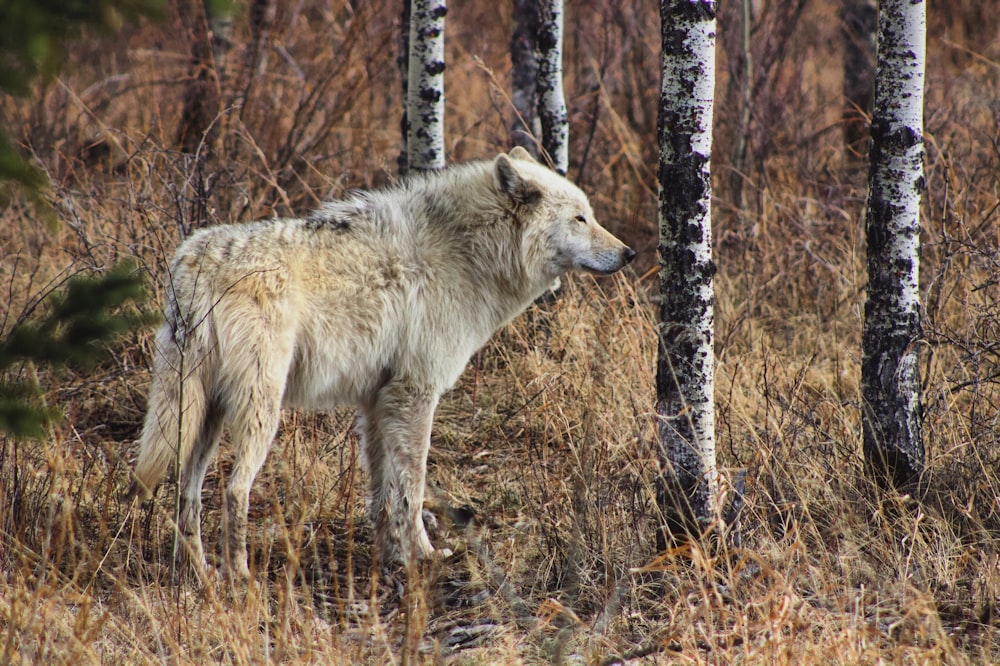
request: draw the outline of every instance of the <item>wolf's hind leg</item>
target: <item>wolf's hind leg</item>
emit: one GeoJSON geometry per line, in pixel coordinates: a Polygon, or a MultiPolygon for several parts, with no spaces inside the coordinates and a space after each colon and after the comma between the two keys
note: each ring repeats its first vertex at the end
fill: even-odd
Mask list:
{"type": "Polygon", "coordinates": [[[229,303],[225,315],[226,327],[220,326],[220,346],[225,348],[217,389],[217,397],[225,412],[233,446],[234,460],[225,495],[223,518],[223,552],[227,578],[233,581],[249,578],[247,555],[247,520],[251,487],[265,460],[279,425],[281,405],[295,344],[294,332],[285,316],[282,304],[258,293],[257,297],[264,300],[264,308],[241,301],[229,303]]]}
{"type": "MultiPolygon", "coordinates": [[[[217,405],[209,405],[204,423],[196,440],[190,456],[185,460],[180,473],[180,486],[181,498],[179,524],[180,532],[188,544],[182,544],[177,553],[178,564],[182,565],[188,560],[203,573],[207,571],[207,564],[203,549],[200,526],[202,503],[201,499],[203,483],[208,467],[218,448],[223,422],[223,414],[217,405]]],[[[184,570],[178,565],[178,571],[184,570]]]]}
{"type": "Polygon", "coordinates": [[[247,519],[251,486],[263,465],[280,421],[280,394],[268,396],[252,396],[233,417],[231,427],[235,458],[225,496],[224,527],[225,536],[223,544],[227,573],[230,578],[236,580],[250,578],[247,557],[247,519]]]}

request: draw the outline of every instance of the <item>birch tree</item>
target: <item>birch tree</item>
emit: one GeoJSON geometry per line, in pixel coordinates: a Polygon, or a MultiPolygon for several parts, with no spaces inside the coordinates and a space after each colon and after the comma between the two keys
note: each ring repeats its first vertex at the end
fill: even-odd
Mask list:
{"type": "Polygon", "coordinates": [[[925,58],[926,9],[923,0],[881,0],[879,8],[875,99],[871,130],[869,189],[865,228],[868,248],[868,281],[863,330],[862,386],[863,418],[863,448],[866,465],[880,481],[900,488],[917,481],[924,467],[924,452],[921,431],[920,385],[917,361],[921,327],[918,293],[919,257],[919,202],[924,185],[923,166],[923,97],[925,58]]]}
{"type": "Polygon", "coordinates": [[[444,130],[444,74],[445,68],[444,39],[445,17],[447,10],[445,0],[412,0],[410,5],[407,104],[407,152],[409,169],[417,171],[431,171],[445,167],[444,130]]]}
{"type": "Polygon", "coordinates": [[[562,0],[539,0],[539,24],[536,43],[538,71],[537,87],[538,111],[542,132],[542,147],[552,161],[553,169],[565,176],[568,168],[568,144],[569,138],[568,115],[563,86],[563,67],[562,63],[564,15],[562,0]]]}
{"type": "Polygon", "coordinates": [[[711,195],[710,164],[715,76],[716,2],[704,0],[661,0],[662,76],[657,131],[660,154],[658,174],[659,204],[660,323],[656,381],[658,430],[662,473],[659,496],[668,535],[703,533],[718,514],[718,477],[716,463],[714,413],[714,308],[713,277],[716,269],[711,256],[711,195]]]}

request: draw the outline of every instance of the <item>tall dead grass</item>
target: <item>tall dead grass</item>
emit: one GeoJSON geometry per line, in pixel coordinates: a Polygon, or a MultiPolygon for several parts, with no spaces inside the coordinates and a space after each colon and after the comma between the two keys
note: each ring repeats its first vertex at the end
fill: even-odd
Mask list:
{"type": "MultiPolygon", "coordinates": [[[[583,184],[605,224],[642,252],[635,271],[612,279],[572,278],[542,328],[524,316],[491,341],[440,405],[433,436],[427,508],[439,518],[433,539],[456,554],[410,577],[373,572],[356,441],[347,411],[322,416],[289,411],[251,500],[253,586],[237,592],[211,582],[201,591],[170,584],[173,485],[161,488],[155,501],[132,514],[120,502],[143,413],[150,349],[149,331],[122,341],[99,368],[86,375],[33,368],[67,416],[45,441],[0,442],[0,663],[288,662],[293,663],[617,663],[629,660],[708,663],[984,663],[1000,661],[1000,457],[997,439],[1000,254],[997,131],[998,50],[964,2],[931,7],[923,279],[926,336],[923,363],[928,494],[921,498],[879,495],[863,476],[860,462],[859,351],[865,276],[861,224],[865,176],[842,158],[836,3],[811,1],[765,77],[747,126],[735,104],[719,103],[716,167],[718,434],[722,466],[749,470],[741,548],[709,553],[692,546],[660,554],[654,551],[656,451],[652,424],[655,323],[655,126],[659,41],[656,6],[603,3],[568,10],[567,81],[573,148],[570,175],[583,184]],[[740,207],[732,200],[733,141],[747,131],[740,207]]],[[[102,270],[121,257],[135,257],[161,296],[167,259],[181,237],[199,226],[300,212],[351,187],[376,187],[394,178],[400,102],[394,51],[395,3],[280,3],[259,49],[239,26],[221,85],[218,144],[194,156],[173,146],[189,52],[182,17],[127,29],[117,40],[81,44],[60,79],[40,88],[31,103],[6,102],[0,115],[53,177],[49,197],[62,222],[55,232],[38,225],[31,209],[12,202],[0,225],[3,331],[43,309],[42,298],[75,272],[102,270]]],[[[448,152],[455,159],[489,156],[507,145],[508,28],[509,8],[458,2],[449,12],[448,152]]],[[[222,483],[231,461],[223,453],[206,482],[204,534],[210,552],[217,546],[222,483]]],[[[732,54],[723,54],[720,91],[729,86],[732,54]]]]}

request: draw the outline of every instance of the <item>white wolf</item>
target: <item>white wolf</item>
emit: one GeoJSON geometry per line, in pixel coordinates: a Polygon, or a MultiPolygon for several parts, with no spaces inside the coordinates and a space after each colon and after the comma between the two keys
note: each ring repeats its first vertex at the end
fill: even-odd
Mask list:
{"type": "Polygon", "coordinates": [[[428,557],[433,551],[421,517],[432,418],[440,395],[456,382],[471,356],[495,331],[526,308],[568,270],[610,274],[624,267],[636,254],[598,224],[582,190],[534,160],[521,148],[487,161],[470,163],[412,179],[383,191],[357,193],[323,206],[310,217],[211,227],[197,232],[181,244],[172,263],[166,321],[158,333],[149,403],[131,495],[147,495],[164,477],[172,460],[180,460],[180,529],[199,565],[205,566],[200,531],[201,490],[206,470],[217,449],[223,424],[229,427],[235,456],[224,504],[224,562],[230,577],[248,577],[246,542],[248,498],[252,482],[262,466],[278,426],[281,406],[326,409],[339,404],[356,404],[363,455],[370,479],[370,510],[382,562],[428,557]]]}

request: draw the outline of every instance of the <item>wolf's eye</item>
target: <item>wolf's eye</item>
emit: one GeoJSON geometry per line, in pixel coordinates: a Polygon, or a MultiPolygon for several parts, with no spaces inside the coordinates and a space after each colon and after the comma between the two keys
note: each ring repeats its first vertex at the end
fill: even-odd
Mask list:
{"type": "Polygon", "coordinates": [[[581,214],[575,217],[575,221],[576,221],[580,223],[587,224],[587,220],[585,216],[581,214]]]}

